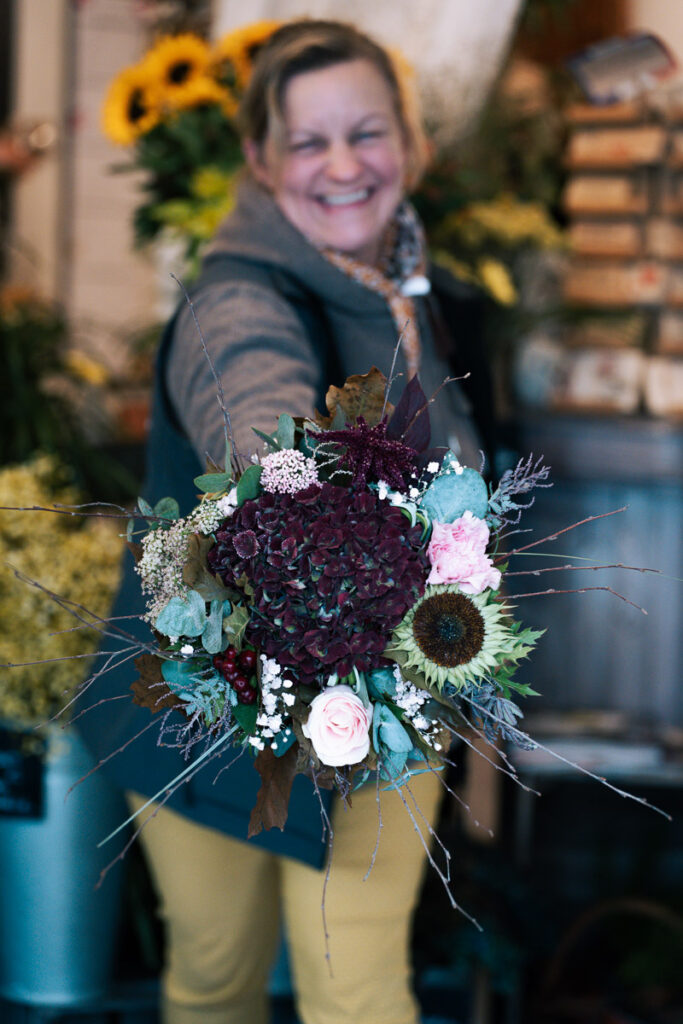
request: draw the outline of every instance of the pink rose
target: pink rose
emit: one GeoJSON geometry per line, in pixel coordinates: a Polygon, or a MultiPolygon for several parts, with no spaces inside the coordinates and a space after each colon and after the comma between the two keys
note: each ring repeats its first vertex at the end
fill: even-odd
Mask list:
{"type": "Polygon", "coordinates": [[[317,756],[323,764],[335,767],[359,763],[368,754],[370,744],[369,730],[372,719],[372,707],[366,708],[363,702],[348,685],[340,684],[328,688],[314,698],[311,703],[308,720],[302,727],[303,734],[310,739],[317,756]]]}
{"type": "Polygon", "coordinates": [[[497,589],[502,575],[485,553],[489,538],[489,529],[485,521],[477,518],[468,510],[458,519],[451,523],[433,522],[431,539],[427,551],[432,569],[427,580],[427,584],[448,584],[457,583],[463,593],[476,595],[489,588],[497,589]]]}

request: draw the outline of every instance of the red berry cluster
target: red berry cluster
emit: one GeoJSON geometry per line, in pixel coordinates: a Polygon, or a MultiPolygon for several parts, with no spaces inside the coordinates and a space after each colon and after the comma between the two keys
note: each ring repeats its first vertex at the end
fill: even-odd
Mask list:
{"type": "Polygon", "coordinates": [[[238,653],[235,647],[230,645],[223,651],[213,656],[213,666],[230,684],[236,692],[239,703],[254,704],[257,698],[257,691],[255,686],[252,682],[257,656],[255,650],[246,648],[238,653]]]}

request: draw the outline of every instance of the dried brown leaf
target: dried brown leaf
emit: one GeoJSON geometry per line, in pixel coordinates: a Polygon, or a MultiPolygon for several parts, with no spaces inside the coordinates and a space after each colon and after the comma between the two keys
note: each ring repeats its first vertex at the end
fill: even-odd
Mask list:
{"type": "Polygon", "coordinates": [[[267,747],[259,753],[255,761],[255,766],[261,777],[262,781],[250,819],[248,831],[248,838],[255,836],[264,829],[277,828],[284,829],[287,818],[288,807],[293,781],[296,774],[296,746],[291,746],[282,757],[276,757],[271,748],[267,747]]]}
{"type": "Polygon", "coordinates": [[[206,601],[230,599],[231,593],[224,585],[221,580],[214,576],[208,569],[207,558],[208,551],[213,547],[214,543],[212,537],[194,534],[188,539],[187,555],[182,574],[183,582],[191,589],[196,590],[206,601]]]}
{"type": "Polygon", "coordinates": [[[152,654],[143,654],[136,659],[134,663],[140,675],[133,683],[130,688],[133,692],[133,702],[137,705],[148,708],[153,714],[164,709],[184,706],[182,702],[169,688],[163,678],[161,670],[161,660],[152,654]]]}
{"type": "MultiPolygon", "coordinates": [[[[353,424],[359,416],[363,416],[369,425],[373,426],[380,422],[384,405],[384,398],[387,380],[383,373],[377,368],[373,366],[367,374],[349,376],[342,388],[331,386],[326,393],[326,404],[329,414],[326,418],[316,410],[315,423],[324,429],[330,429],[339,411],[343,414],[345,420],[353,424]]],[[[394,406],[387,404],[385,413],[391,415],[394,406]]]]}
{"type": "Polygon", "coordinates": [[[133,555],[136,564],[139,563],[143,556],[143,547],[141,543],[132,541],[126,541],[126,545],[133,555]]]}

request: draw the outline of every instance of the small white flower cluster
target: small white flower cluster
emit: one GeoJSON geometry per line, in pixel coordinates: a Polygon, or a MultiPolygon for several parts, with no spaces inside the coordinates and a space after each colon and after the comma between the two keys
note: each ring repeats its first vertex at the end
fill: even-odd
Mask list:
{"type": "Polygon", "coordinates": [[[237,488],[233,487],[229,492],[217,501],[216,506],[222,517],[227,518],[233,514],[237,506],[237,488]]]}
{"type": "Polygon", "coordinates": [[[153,595],[153,600],[149,601],[144,618],[153,623],[166,605],[173,597],[185,595],[187,589],[182,578],[183,568],[187,554],[187,545],[189,537],[194,530],[185,519],[180,519],[167,530],[159,528],[149,532],[142,540],[143,555],[136,567],[136,572],[141,576],[143,593],[153,595]]]}
{"type": "Polygon", "coordinates": [[[158,528],[149,532],[142,540],[143,556],[135,568],[142,580],[142,592],[152,595],[153,599],[149,601],[144,618],[152,624],[172,597],[184,597],[188,590],[182,579],[183,568],[187,555],[187,545],[190,536],[195,533],[207,535],[215,531],[225,517],[219,506],[219,502],[204,501],[186,518],[177,520],[167,529],[158,528]]]}
{"type": "Polygon", "coordinates": [[[261,655],[261,687],[262,709],[256,720],[257,732],[249,738],[249,743],[259,751],[265,749],[266,743],[281,733],[283,739],[287,739],[291,733],[291,727],[287,726],[283,731],[284,718],[288,717],[287,709],[295,703],[296,697],[291,691],[293,684],[290,680],[282,678],[282,668],[275,659],[268,659],[265,655],[261,655]]]}
{"type": "Polygon", "coordinates": [[[379,480],[377,487],[377,495],[380,500],[389,500],[392,505],[399,506],[403,504],[408,500],[407,496],[398,491],[392,490],[384,480],[379,480]]]}
{"type": "Polygon", "coordinates": [[[403,711],[404,715],[415,729],[428,744],[438,751],[442,749],[442,745],[438,740],[440,730],[437,723],[428,719],[422,712],[422,707],[430,698],[429,692],[418,688],[413,684],[403,678],[399,666],[395,664],[393,673],[396,681],[396,687],[394,699],[395,704],[403,711]]]}
{"type": "Polygon", "coordinates": [[[300,451],[293,449],[284,449],[270,454],[262,458],[262,472],[260,480],[261,487],[269,492],[293,494],[319,481],[316,465],[314,459],[308,458],[300,451]]]}
{"type": "Polygon", "coordinates": [[[185,521],[188,527],[188,533],[199,533],[205,535],[212,533],[216,530],[226,516],[221,507],[221,503],[224,499],[217,501],[202,501],[192,512],[185,521]]]}

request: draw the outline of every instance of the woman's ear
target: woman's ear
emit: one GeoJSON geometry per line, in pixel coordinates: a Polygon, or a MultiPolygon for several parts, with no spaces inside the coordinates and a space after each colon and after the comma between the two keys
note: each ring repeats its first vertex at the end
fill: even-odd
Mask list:
{"type": "Polygon", "coordinates": [[[264,146],[251,139],[244,139],[242,143],[242,149],[248,167],[252,175],[257,182],[266,188],[270,190],[272,189],[271,177],[264,156],[264,146]]]}

